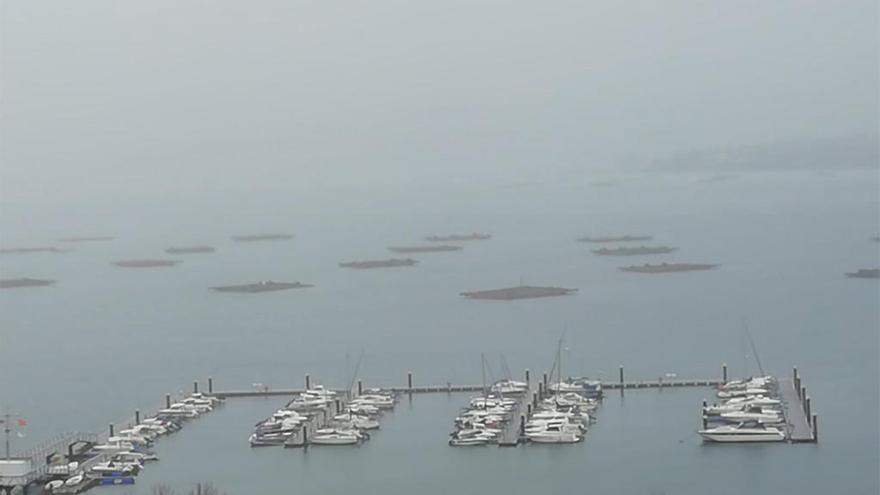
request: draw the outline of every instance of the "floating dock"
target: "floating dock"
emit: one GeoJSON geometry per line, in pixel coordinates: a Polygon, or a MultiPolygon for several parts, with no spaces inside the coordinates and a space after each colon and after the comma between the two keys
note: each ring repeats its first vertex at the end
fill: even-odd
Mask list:
{"type": "Polygon", "coordinates": [[[479,291],[463,292],[459,295],[472,299],[491,300],[512,300],[536,298],[570,295],[576,293],[578,289],[555,287],[523,286],[514,287],[479,291]]]}

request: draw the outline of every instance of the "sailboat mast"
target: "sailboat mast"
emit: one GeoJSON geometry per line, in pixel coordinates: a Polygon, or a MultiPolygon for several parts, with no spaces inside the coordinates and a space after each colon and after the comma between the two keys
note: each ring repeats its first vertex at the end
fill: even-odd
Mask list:
{"type": "Polygon", "coordinates": [[[743,317],[742,323],[748,339],[757,364],[762,377],[763,376],[766,376],[758,353],[752,336],[747,322],[743,317]]]}

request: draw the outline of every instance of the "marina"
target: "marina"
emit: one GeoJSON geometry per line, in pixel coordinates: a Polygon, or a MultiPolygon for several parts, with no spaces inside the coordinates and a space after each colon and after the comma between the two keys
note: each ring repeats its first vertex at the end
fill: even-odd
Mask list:
{"type": "MultiPolygon", "coordinates": [[[[625,380],[624,367],[620,367],[617,380],[600,381],[583,378],[560,378],[560,362],[555,362],[549,373],[536,380],[525,369],[523,382],[504,377],[488,385],[447,384],[426,386],[415,385],[412,371],[405,375],[405,385],[367,389],[361,380],[353,381],[347,389],[330,389],[313,383],[310,375],[305,376],[305,387],[276,389],[261,387],[249,391],[215,390],[213,378],[207,378],[207,391],[201,392],[198,381],[193,382],[192,392],[172,398],[172,394],[166,394],[163,407],[148,416],[139,411],[97,433],[77,432],[66,433],[12,457],[26,464],[26,471],[13,475],[0,475],[0,493],[13,493],[13,489],[35,485],[42,486],[51,493],[67,494],[80,493],[102,484],[124,485],[133,483],[147,462],[159,460],[150,448],[160,437],[181,430],[187,422],[216,409],[227,400],[235,398],[285,396],[290,398],[286,405],[256,425],[248,443],[253,447],[280,446],[291,448],[332,445],[357,445],[371,438],[372,432],[378,429],[384,412],[393,410],[400,395],[444,393],[479,392],[456,419],[449,444],[456,447],[494,445],[511,448],[524,443],[563,444],[583,442],[596,420],[595,415],[607,390],[661,389],[665,387],[701,387],[713,390],[728,400],[763,400],[764,394],[785,413],[776,428],[784,433],[781,439],[793,443],[818,442],[818,417],[811,409],[811,400],[796,368],[791,379],[755,378],[743,380],[727,380],[727,367],[722,365],[722,378],[684,379],[666,376],[652,380],[625,380]],[[772,384],[773,392],[750,388],[772,384]]],[[[711,409],[704,401],[704,422],[709,422],[709,414],[726,415],[726,409],[711,409]]]]}

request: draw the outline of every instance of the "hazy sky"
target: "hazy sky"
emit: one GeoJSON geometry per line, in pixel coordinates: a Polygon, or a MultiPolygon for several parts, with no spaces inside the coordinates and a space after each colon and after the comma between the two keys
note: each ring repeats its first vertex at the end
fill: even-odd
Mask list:
{"type": "Polygon", "coordinates": [[[0,192],[5,200],[34,200],[50,196],[79,197],[149,196],[272,187],[309,188],[332,184],[486,180],[491,177],[514,180],[582,167],[586,170],[608,168],[619,155],[659,153],[702,146],[746,144],[793,137],[878,133],[878,8],[876,0],[709,0],[583,1],[376,0],[360,1],[225,0],[73,1],[1,0],[2,62],[0,105],[0,192]]]}

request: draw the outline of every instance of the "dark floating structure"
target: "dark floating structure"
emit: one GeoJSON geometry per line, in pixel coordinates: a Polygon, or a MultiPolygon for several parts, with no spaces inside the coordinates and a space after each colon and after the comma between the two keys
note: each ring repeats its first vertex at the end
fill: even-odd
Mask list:
{"type": "Polygon", "coordinates": [[[645,241],[649,241],[653,239],[653,236],[643,235],[625,235],[621,236],[607,236],[593,237],[587,236],[577,239],[577,242],[592,243],[607,243],[626,242],[645,241]]]}
{"type": "Polygon", "coordinates": [[[59,242],[81,242],[104,241],[108,241],[116,239],[112,236],[87,236],[83,237],[63,237],[58,239],[59,242]]]}
{"type": "Polygon", "coordinates": [[[181,262],[177,260],[149,259],[137,259],[135,260],[124,260],[113,262],[113,264],[120,267],[133,268],[169,267],[174,266],[181,262]]]}
{"type": "Polygon", "coordinates": [[[876,268],[872,269],[860,269],[855,272],[847,272],[845,276],[852,278],[871,278],[875,279],[880,278],[880,268],[876,268]]]}
{"type": "Polygon", "coordinates": [[[182,254],[205,253],[212,253],[216,251],[216,249],[210,246],[192,246],[190,247],[170,247],[164,250],[166,253],[173,254],[182,254]]]}
{"type": "Polygon", "coordinates": [[[0,288],[15,288],[36,287],[47,286],[55,284],[54,280],[23,278],[16,279],[10,279],[0,280],[0,288]]]}
{"type": "Polygon", "coordinates": [[[561,296],[574,294],[578,289],[555,287],[523,286],[490,290],[467,292],[463,292],[459,295],[473,299],[492,300],[511,300],[535,298],[561,296]]]}
{"type": "Polygon", "coordinates": [[[273,241],[288,240],[293,239],[294,235],[275,233],[269,233],[265,234],[241,235],[232,236],[232,240],[239,242],[273,241]]]}
{"type": "Polygon", "coordinates": [[[303,284],[299,282],[289,282],[261,281],[256,283],[247,284],[211,287],[210,289],[215,291],[222,292],[253,293],[304,288],[311,288],[315,285],[303,284]]]}
{"type": "Polygon", "coordinates": [[[404,259],[391,258],[386,260],[369,260],[361,261],[343,262],[339,263],[339,266],[344,268],[365,269],[381,268],[400,267],[410,267],[418,264],[418,261],[410,258],[404,259]]]}
{"type": "Polygon", "coordinates": [[[424,238],[426,241],[433,242],[460,242],[467,241],[490,240],[493,236],[489,234],[472,233],[470,234],[452,234],[443,236],[437,235],[428,236],[424,238]]]}
{"type": "Polygon", "coordinates": [[[638,247],[629,247],[607,248],[602,248],[591,251],[597,255],[614,256],[629,256],[640,255],[663,254],[668,254],[678,249],[674,247],[660,246],[653,247],[643,246],[638,247]]]}
{"type": "Polygon", "coordinates": [[[450,245],[431,245],[429,246],[412,246],[388,247],[388,251],[399,253],[417,253],[438,252],[459,251],[464,248],[460,246],[450,245]]]}
{"type": "Polygon", "coordinates": [[[70,250],[65,250],[52,246],[42,246],[40,247],[10,248],[0,248],[0,254],[16,254],[39,253],[45,252],[50,253],[65,253],[70,250]]]}
{"type": "Polygon", "coordinates": [[[718,264],[705,264],[683,263],[662,263],[655,265],[648,264],[642,265],[637,265],[619,268],[622,271],[640,273],[646,273],[653,274],[674,272],[689,271],[708,270],[713,269],[719,266],[718,264]]]}

